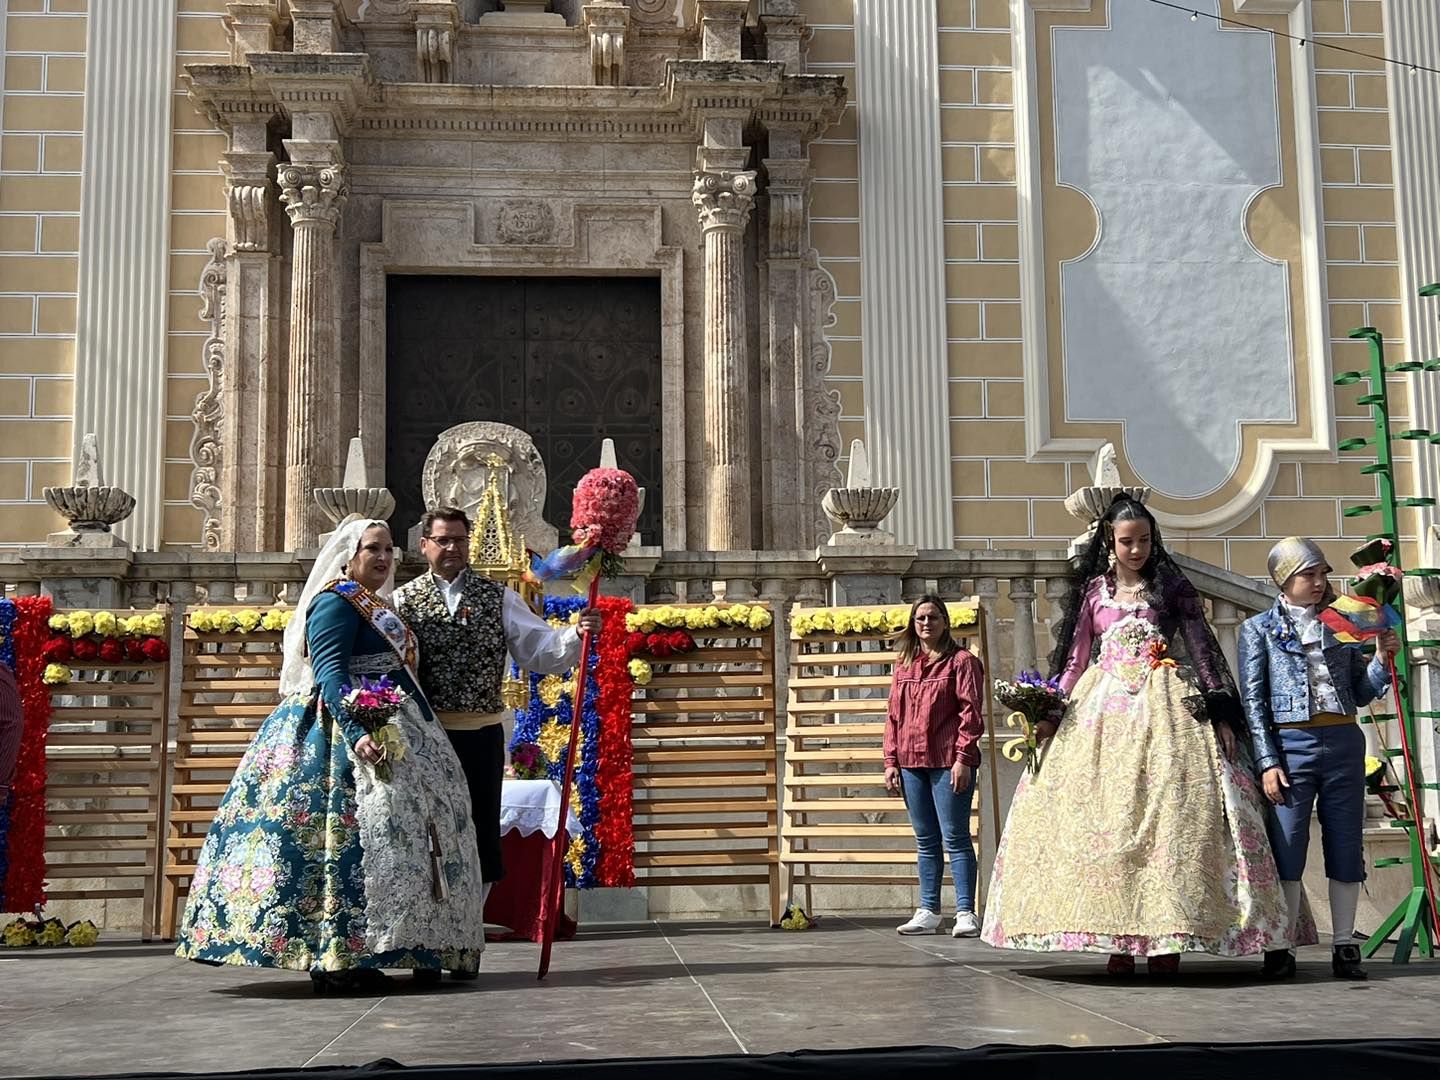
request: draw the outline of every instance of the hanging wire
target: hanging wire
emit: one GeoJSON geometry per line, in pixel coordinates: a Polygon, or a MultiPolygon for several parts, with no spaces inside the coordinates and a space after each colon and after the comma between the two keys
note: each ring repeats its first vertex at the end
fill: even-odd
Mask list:
{"type": "Polygon", "coordinates": [[[1206,18],[1224,27],[1235,27],[1268,33],[1273,37],[1295,42],[1298,48],[1302,49],[1309,45],[1319,49],[1326,49],[1359,57],[1408,70],[1413,76],[1422,71],[1440,75],[1440,69],[1416,62],[1398,59],[1313,38],[1298,37],[1283,31],[1261,26],[1232,17],[1219,15],[1169,0],[1150,0],[1148,2],[1188,15],[1191,22],[1197,22],[1199,18],[1206,18]]]}

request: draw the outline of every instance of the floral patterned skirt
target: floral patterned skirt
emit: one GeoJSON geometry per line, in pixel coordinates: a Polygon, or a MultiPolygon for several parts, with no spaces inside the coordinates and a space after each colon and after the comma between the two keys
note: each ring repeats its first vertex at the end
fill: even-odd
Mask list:
{"type": "MultiPolygon", "coordinates": [[[[1021,778],[996,857],[981,938],[993,946],[1042,952],[1073,951],[1150,956],[1196,951],[1236,957],[1289,946],[1287,909],[1266,835],[1262,797],[1243,751],[1234,764],[1225,759],[1212,725],[1197,721],[1183,703],[1195,690],[1175,666],[1163,666],[1147,673],[1133,689],[1102,666],[1089,669],[1075,688],[1071,704],[1037,774],[1021,778]]],[[[1295,945],[1316,941],[1313,923],[1303,912],[1295,945]]]]}
{"type": "Polygon", "coordinates": [[[407,750],[386,783],[358,760],[314,696],[295,695],[282,703],[263,723],[231,782],[200,853],[179,937],[177,956],[198,961],[328,971],[362,968],[441,968],[476,971],[484,945],[482,880],[468,794],[461,767],[442,728],[411,699],[396,718],[407,750]]]}

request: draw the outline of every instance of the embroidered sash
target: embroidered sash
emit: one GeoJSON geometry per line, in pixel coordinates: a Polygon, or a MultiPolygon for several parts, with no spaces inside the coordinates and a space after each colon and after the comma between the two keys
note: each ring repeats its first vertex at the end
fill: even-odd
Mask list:
{"type": "Polygon", "coordinates": [[[414,679],[418,660],[417,640],[401,618],[385,600],[352,579],[341,578],[328,583],[322,591],[332,591],[346,599],[391,648],[414,679]]]}

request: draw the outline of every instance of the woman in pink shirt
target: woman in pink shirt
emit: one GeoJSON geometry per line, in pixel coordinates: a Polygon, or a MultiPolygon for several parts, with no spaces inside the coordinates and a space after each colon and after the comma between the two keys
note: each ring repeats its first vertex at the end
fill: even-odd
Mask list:
{"type": "Polygon", "coordinates": [[[937,934],[941,928],[940,897],[945,851],[949,852],[956,899],[956,917],[952,930],[953,937],[977,937],[980,927],[974,909],[976,862],[970,830],[971,808],[980,756],[978,742],[984,726],[980,711],[982,664],[952,637],[947,606],[939,597],[929,593],[913,603],[907,627],[896,643],[898,655],[890,693],[883,748],[886,789],[903,796],[917,841],[921,904],[911,919],[897,928],[900,934],[937,934]]]}

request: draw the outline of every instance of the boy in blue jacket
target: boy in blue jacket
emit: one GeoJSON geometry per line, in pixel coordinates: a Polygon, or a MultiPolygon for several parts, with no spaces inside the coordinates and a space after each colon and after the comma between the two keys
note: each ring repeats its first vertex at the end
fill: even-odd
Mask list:
{"type": "MultiPolygon", "coordinates": [[[[1339,979],[1366,979],[1353,929],[1361,883],[1366,878],[1363,851],[1365,739],[1356,721],[1356,711],[1384,694],[1390,682],[1386,660],[1400,647],[1392,630],[1378,636],[1375,657],[1367,663],[1359,646],[1341,643],[1317,616],[1334,598],[1326,577],[1332,570],[1319,546],[1312,540],[1292,536],[1276,544],[1268,556],[1268,570],[1281,592],[1272,608],[1244,622],[1239,641],[1240,687],[1257,770],[1271,808],[1267,828],[1289,910],[1292,939],[1300,905],[1301,878],[1306,862],[1311,814],[1317,803],[1333,928],[1332,973],[1339,979]]],[[[1293,978],[1296,968],[1292,950],[1267,951],[1262,974],[1267,979],[1293,978]]]]}

